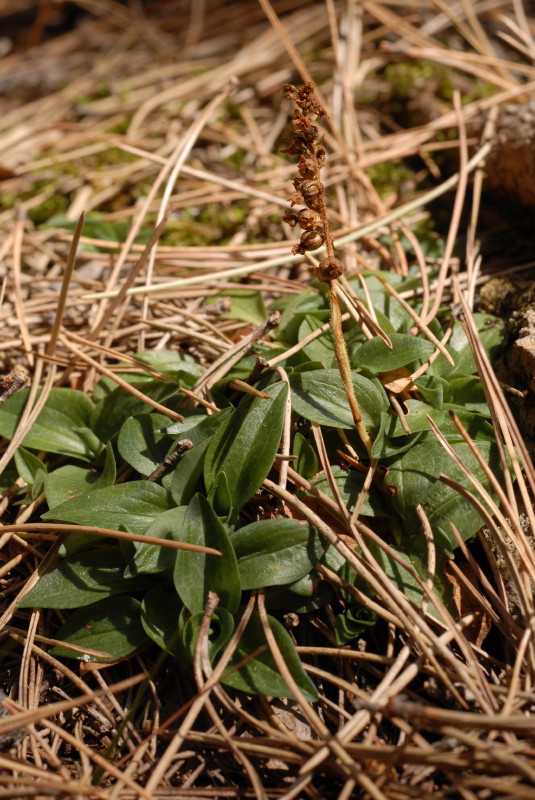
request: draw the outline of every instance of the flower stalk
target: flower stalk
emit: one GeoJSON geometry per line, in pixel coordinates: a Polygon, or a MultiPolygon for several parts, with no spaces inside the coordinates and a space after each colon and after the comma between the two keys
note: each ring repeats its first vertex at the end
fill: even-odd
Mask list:
{"type": "Polygon", "coordinates": [[[288,148],[282,151],[286,155],[299,157],[298,165],[299,177],[293,180],[295,192],[290,199],[291,207],[304,203],[305,207],[296,213],[289,213],[282,219],[293,227],[298,226],[303,230],[299,243],[292,248],[292,254],[304,254],[325,245],[326,254],[314,271],[319,280],[328,284],[330,309],[330,320],[334,341],[336,358],[343,385],[356,428],[370,458],[373,442],[365,426],[354,390],[349,359],[342,329],[341,311],[336,291],[336,281],[344,272],[344,266],[336,254],[328,219],[324,185],[319,177],[326,160],[326,149],[319,141],[320,134],[315,122],[318,117],[325,117],[326,113],[315,97],[313,83],[308,83],[298,88],[288,83],[284,87],[285,96],[296,104],[292,125],[294,132],[288,148]]]}

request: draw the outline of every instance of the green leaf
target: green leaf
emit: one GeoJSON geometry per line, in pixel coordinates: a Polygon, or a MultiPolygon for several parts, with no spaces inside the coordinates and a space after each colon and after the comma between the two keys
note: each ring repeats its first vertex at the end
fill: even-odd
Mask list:
{"type": "MultiPolygon", "coordinates": [[[[14,456],[17,469],[21,478],[29,485],[33,485],[41,472],[46,476],[46,467],[43,461],[23,447],[19,447],[14,456]]],[[[41,476],[40,481],[44,480],[41,476]]]]}
{"type": "Polygon", "coordinates": [[[20,602],[19,607],[37,607],[61,609],[77,608],[93,603],[101,598],[134,591],[147,585],[147,578],[137,578],[126,580],[123,575],[125,566],[124,558],[119,547],[105,547],[69,556],[61,561],[58,565],[42,576],[36,585],[20,602]]]}
{"type": "Polygon", "coordinates": [[[451,398],[451,392],[449,388],[449,383],[444,379],[438,376],[430,375],[426,374],[414,382],[417,387],[424,400],[436,409],[442,408],[443,402],[448,402],[451,398]]]}
{"type": "MultiPolygon", "coordinates": [[[[464,541],[474,535],[483,525],[484,521],[472,505],[452,488],[438,481],[422,503],[423,508],[445,554],[458,547],[450,525],[455,523],[464,541]]],[[[489,490],[489,484],[484,472],[466,442],[454,442],[451,446],[466,468],[489,490]]],[[[479,441],[475,443],[482,457],[495,475],[500,476],[501,470],[498,449],[493,442],[479,441]]],[[[474,488],[457,465],[446,456],[443,466],[443,473],[463,486],[474,492],[474,488]]]]}
{"type": "MultiPolygon", "coordinates": [[[[203,374],[206,369],[189,355],[182,353],[178,350],[166,350],[152,350],[144,352],[139,352],[135,354],[136,359],[147,364],[162,373],[167,375],[177,382],[192,387],[203,374]]],[[[137,380],[141,377],[140,373],[135,374],[133,372],[128,379],[137,380]]],[[[144,376],[147,381],[154,379],[147,372],[144,376]]],[[[178,390],[177,386],[174,390],[178,390]]]]}
{"type": "Polygon", "coordinates": [[[184,650],[180,643],[180,636],[178,624],[180,613],[184,607],[175,591],[171,591],[160,586],[155,586],[145,594],[141,606],[141,621],[146,634],[164,651],[182,660],[185,655],[184,650]]]}
{"type": "MultiPolygon", "coordinates": [[[[121,387],[118,387],[101,400],[95,408],[92,417],[92,428],[102,441],[109,441],[119,432],[123,424],[129,417],[139,415],[147,412],[147,405],[144,401],[137,398],[121,387]]],[[[141,385],[132,381],[132,385],[144,392],[150,398],[161,404],[178,392],[177,386],[155,379],[148,381],[143,381],[141,385]]]]}
{"type": "Polygon", "coordinates": [[[223,519],[228,520],[232,518],[234,511],[232,494],[230,490],[226,474],[223,470],[217,476],[213,485],[212,485],[208,494],[208,499],[215,511],[217,515],[223,519]]]}
{"type": "Polygon", "coordinates": [[[392,436],[392,432],[395,428],[399,418],[391,413],[382,412],[380,428],[373,443],[371,452],[372,458],[381,459],[391,458],[393,456],[398,456],[415,445],[422,437],[426,435],[423,431],[411,434],[392,436]]]}
{"type": "Polygon", "coordinates": [[[14,459],[19,475],[31,488],[31,495],[33,501],[42,493],[47,474],[46,467],[42,460],[21,446],[15,452],[14,459]]]}
{"type": "Polygon", "coordinates": [[[199,482],[202,478],[206,451],[210,440],[206,440],[194,447],[183,455],[172,474],[170,485],[170,489],[173,499],[177,505],[187,505],[190,501],[197,490],[199,482]]]}
{"type": "MultiPolygon", "coordinates": [[[[277,328],[277,338],[286,343],[292,345],[298,343],[298,332],[301,322],[307,314],[312,313],[317,317],[318,313],[323,313],[325,317],[325,322],[328,321],[329,313],[325,298],[321,294],[313,293],[311,289],[307,289],[302,293],[289,298],[284,298],[284,307],[280,322],[277,328]]],[[[281,305],[280,301],[271,304],[271,309],[275,310],[281,305]]]]}
{"type": "Polygon", "coordinates": [[[77,496],[57,506],[43,515],[42,519],[109,528],[115,530],[125,529],[141,535],[159,514],[169,509],[169,497],[165,489],[155,483],[143,481],[133,481],[126,483],[94,490],[77,496]]]}
{"type": "Polygon", "coordinates": [[[448,406],[458,406],[490,416],[490,412],[488,406],[483,388],[479,378],[471,376],[460,376],[451,379],[449,383],[451,391],[451,396],[448,400],[448,406]]]}
{"type": "Polygon", "coordinates": [[[391,331],[408,330],[414,324],[408,312],[403,309],[395,298],[388,294],[384,286],[378,278],[378,274],[396,289],[403,283],[403,277],[395,273],[383,271],[376,273],[364,270],[358,277],[350,281],[353,289],[361,301],[368,307],[368,300],[361,283],[361,278],[365,280],[370,301],[379,323],[390,336],[391,331]]]}
{"type": "MultiPolygon", "coordinates": [[[[412,576],[410,572],[379,547],[373,544],[368,544],[372,553],[381,566],[388,577],[407,599],[411,601],[419,609],[424,598],[424,593],[418,581],[412,576]]],[[[424,566],[416,556],[410,555],[398,548],[391,546],[392,550],[397,553],[401,560],[405,562],[410,566],[425,580],[426,575],[424,566]]]]}
{"type": "MultiPolygon", "coordinates": [[[[455,322],[452,335],[448,342],[447,349],[453,357],[455,366],[450,365],[441,354],[431,366],[430,373],[440,375],[444,378],[449,378],[455,376],[466,376],[477,371],[474,356],[461,323],[455,322]]],[[[503,346],[504,336],[504,322],[491,315],[474,313],[473,319],[484,347],[491,358],[503,346]]]]}
{"type": "Polygon", "coordinates": [[[420,444],[416,444],[396,461],[390,463],[385,483],[391,492],[394,505],[402,515],[407,508],[412,508],[423,502],[425,498],[434,487],[443,469],[444,457],[444,450],[437,440],[426,440],[420,444]]]}
{"type": "Polygon", "coordinates": [[[318,471],[318,460],[314,448],[311,444],[301,433],[297,432],[295,435],[292,449],[293,453],[296,457],[296,461],[293,463],[293,467],[299,475],[308,480],[314,477],[318,471]]]}
{"type": "MultiPolygon", "coordinates": [[[[434,421],[446,438],[452,436],[457,439],[461,438],[457,429],[447,413],[447,404],[441,409],[436,409],[421,401],[415,400],[408,400],[404,403],[408,412],[405,418],[411,433],[432,429],[427,416],[434,421]]],[[[468,411],[459,410],[458,416],[472,438],[494,440],[494,432],[492,427],[481,415],[468,411]]],[[[392,417],[393,425],[387,432],[390,436],[394,437],[406,435],[400,421],[397,417],[392,417]]]]}
{"type": "Polygon", "coordinates": [[[100,476],[98,472],[73,465],[66,465],[55,470],[47,475],[45,483],[45,492],[48,505],[51,509],[76,496],[90,491],[99,486],[95,486],[100,476]]]}
{"type": "Polygon", "coordinates": [[[231,534],[231,541],[237,557],[242,589],[253,589],[291,583],[300,579],[319,562],[325,547],[318,533],[309,524],[293,519],[275,518],[252,523],[231,534]]]}
{"type": "Polygon", "coordinates": [[[177,550],[174,571],[174,582],[176,590],[187,609],[193,614],[204,610],[209,590],[216,592],[220,599],[220,604],[232,613],[237,609],[241,597],[240,578],[235,554],[224,527],[204,496],[196,494],[190,503],[186,513],[182,530],[173,534],[175,540],[214,548],[223,553],[221,557],[214,555],[183,550],[177,550]]]}
{"type": "Polygon", "coordinates": [[[114,598],[107,598],[84,608],[78,609],[60,629],[55,638],[79,647],[107,652],[111,658],[96,658],[80,654],[60,645],[55,647],[49,652],[56,657],[72,657],[80,660],[106,662],[126,657],[146,642],[147,637],[141,623],[140,602],[128,596],[124,595],[114,598]]]}
{"type": "MultiPolygon", "coordinates": [[[[320,362],[324,367],[328,368],[332,366],[335,361],[334,341],[331,329],[329,329],[304,347],[303,352],[309,359],[320,362]]],[[[323,325],[325,321],[312,315],[306,315],[299,328],[298,337],[299,341],[305,340],[304,339],[323,325]]]]}
{"type": "MultiPolygon", "coordinates": [[[[64,388],[55,388],[51,391],[44,408],[22,442],[24,447],[73,457],[92,462],[99,451],[100,444],[96,447],[89,447],[87,439],[79,429],[89,429],[94,407],[88,397],[80,391],[64,388]]],[[[10,439],[14,433],[27,401],[29,391],[25,389],[12,396],[0,408],[0,435],[10,439]]]]}
{"type": "MultiPolygon", "coordinates": [[[[333,465],[332,470],[334,478],[346,507],[350,510],[354,507],[361,491],[365,480],[365,474],[354,470],[349,470],[333,465]]],[[[361,508],[361,514],[367,516],[389,516],[381,492],[376,485],[372,484],[365,498],[361,508]]],[[[331,498],[335,499],[326,475],[322,474],[312,482],[313,487],[331,498]]]]}
{"type": "Polygon", "coordinates": [[[119,452],[123,459],[142,475],[147,476],[151,474],[158,465],[162,462],[175,441],[175,437],[169,435],[164,431],[169,422],[169,417],[158,413],[144,413],[127,418],[120,429],[117,445],[119,452]]]}
{"type": "MultiPolygon", "coordinates": [[[[263,645],[266,649],[236,672],[224,674],[221,682],[243,692],[278,697],[294,698],[292,694],[279,672],[266,642],[261,623],[257,615],[253,614],[241,639],[234,657],[231,666],[246,658],[263,645]]],[[[269,616],[269,624],[289,671],[307,700],[311,702],[317,702],[318,696],[315,686],[305,672],[289,635],[277,620],[269,616]]]]}
{"type": "MultiPolygon", "coordinates": [[[[333,369],[293,373],[290,377],[292,392],[292,405],[295,412],[306,419],[326,426],[350,429],[355,428],[353,419],[339,373],[333,369]]],[[[384,390],[369,379],[352,371],[353,384],[365,426],[372,434],[379,428],[381,411],[388,409],[388,402],[384,390]]]]}
{"type": "MultiPolygon", "coordinates": [[[[218,607],[212,616],[210,626],[208,646],[208,653],[210,662],[213,662],[216,656],[228,643],[234,631],[234,617],[228,610],[222,607],[218,607]]],[[[193,661],[196,643],[200,627],[204,617],[204,613],[200,612],[189,618],[183,627],[181,633],[181,638],[182,644],[188,655],[190,660],[193,661]]]]}
{"type": "Polygon", "coordinates": [[[176,423],[167,426],[166,430],[168,434],[177,435],[179,441],[186,438],[192,442],[194,446],[198,446],[207,439],[211,438],[214,434],[233,412],[233,408],[229,407],[209,416],[197,414],[191,417],[186,417],[183,423],[176,423]]]}
{"type": "Polygon", "coordinates": [[[268,315],[266,310],[262,293],[256,290],[247,289],[224,290],[213,297],[208,299],[208,304],[212,304],[223,298],[229,298],[230,302],[230,309],[220,314],[220,318],[238,320],[251,323],[254,325],[260,325],[267,319],[268,315]]]}
{"type": "MultiPolygon", "coordinates": [[[[134,544],[134,554],[127,566],[126,575],[133,575],[143,573],[156,574],[174,567],[176,556],[176,550],[147,543],[134,544]]],[[[172,508],[156,516],[151,525],[144,531],[144,535],[161,539],[172,539],[180,536],[183,529],[187,506],[181,506],[176,508],[172,508]]]]}
{"type": "Polygon", "coordinates": [[[258,398],[248,395],[243,398],[235,411],[214,434],[205,457],[204,474],[206,488],[208,492],[215,483],[220,473],[225,472],[235,514],[254,495],[271,468],[280,442],[287,394],[287,385],[282,381],[266,387],[271,399],[258,398]]]}
{"type": "Polygon", "coordinates": [[[377,619],[375,612],[371,611],[364,607],[350,607],[346,612],[336,615],[335,619],[334,630],[337,645],[343,645],[352,641],[369,627],[373,627],[376,623],[377,619]]]}
{"type": "Polygon", "coordinates": [[[435,347],[429,340],[405,334],[393,333],[389,335],[393,346],[391,350],[380,336],[364,342],[353,354],[353,360],[356,365],[363,366],[375,373],[386,372],[411,363],[421,359],[426,360],[435,351],[435,347]]]}
{"type": "Polygon", "coordinates": [[[112,447],[109,443],[106,447],[106,458],[102,472],[96,471],[73,465],[67,465],[50,472],[46,477],[44,488],[48,505],[50,509],[80,494],[113,485],[116,475],[115,460],[112,447]]]}

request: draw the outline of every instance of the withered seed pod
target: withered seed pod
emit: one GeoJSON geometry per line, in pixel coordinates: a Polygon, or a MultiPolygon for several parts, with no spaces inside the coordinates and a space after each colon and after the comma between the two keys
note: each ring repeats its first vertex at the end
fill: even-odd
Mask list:
{"type": "Polygon", "coordinates": [[[318,141],[319,135],[319,131],[317,127],[311,124],[307,129],[303,131],[303,136],[307,142],[307,143],[312,144],[318,141]]]}
{"type": "Polygon", "coordinates": [[[303,177],[301,178],[310,179],[314,178],[315,174],[314,166],[312,160],[301,155],[298,165],[299,174],[303,177]]]}
{"type": "Polygon", "coordinates": [[[317,181],[303,181],[300,185],[300,190],[302,194],[305,199],[311,198],[320,195],[322,190],[321,184],[317,181]]]}
{"type": "Polygon", "coordinates": [[[286,223],[291,227],[293,228],[298,222],[298,218],[296,215],[287,213],[283,216],[282,221],[286,223]]]}
{"type": "Polygon", "coordinates": [[[316,227],[320,225],[321,221],[320,215],[315,211],[308,208],[300,210],[297,216],[297,222],[302,229],[309,231],[313,231],[316,227]]]}
{"type": "Polygon", "coordinates": [[[315,250],[324,244],[325,238],[321,232],[317,231],[306,231],[301,235],[300,242],[300,247],[304,250],[315,250]]]}
{"type": "Polygon", "coordinates": [[[326,151],[325,146],[321,145],[316,148],[315,153],[319,168],[323,167],[325,163],[326,157],[326,151]]]}
{"type": "Polygon", "coordinates": [[[322,207],[323,198],[322,185],[317,181],[303,181],[300,187],[300,189],[303,199],[303,201],[307,207],[315,211],[320,211],[322,207]]]}
{"type": "Polygon", "coordinates": [[[320,281],[329,282],[341,276],[344,272],[344,266],[336,257],[325,257],[319,264],[317,270],[317,275],[320,281]]]}

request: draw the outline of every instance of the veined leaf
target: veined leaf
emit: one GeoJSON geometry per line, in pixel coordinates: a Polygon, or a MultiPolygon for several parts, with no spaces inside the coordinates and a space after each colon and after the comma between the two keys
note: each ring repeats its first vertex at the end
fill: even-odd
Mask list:
{"type": "MultiPolygon", "coordinates": [[[[236,664],[264,646],[265,650],[237,671],[223,676],[222,682],[244,692],[271,696],[293,698],[292,694],[277,668],[274,660],[267,646],[261,623],[257,615],[253,614],[241,639],[231,665],[236,664]]],[[[272,617],[268,617],[269,624],[285,662],[293,677],[306,699],[312,702],[317,702],[317,692],[315,686],[305,672],[289,635],[280,623],[272,617]]]]}
{"type": "MultiPolygon", "coordinates": [[[[319,424],[346,429],[351,429],[355,427],[353,419],[339,373],[333,369],[327,369],[293,373],[290,377],[292,392],[292,405],[294,410],[303,417],[319,424]]],[[[352,371],[353,384],[365,426],[372,434],[380,427],[381,411],[387,410],[388,402],[384,390],[369,379],[352,371]]]]}
{"type": "Polygon", "coordinates": [[[61,646],[52,647],[51,654],[57,657],[69,657],[92,661],[114,661],[127,656],[147,641],[147,637],[141,623],[140,602],[126,595],[117,597],[108,598],[75,611],[66,623],[58,631],[55,638],[80,647],[108,653],[110,658],[96,658],[78,653],[61,646]]]}
{"type": "Polygon", "coordinates": [[[142,535],[157,516],[170,508],[168,493],[160,486],[152,482],[140,481],[133,481],[128,483],[111,486],[79,495],[57,506],[43,515],[43,519],[109,528],[115,530],[122,528],[142,535]]]}
{"type": "MultiPolygon", "coordinates": [[[[266,387],[271,399],[257,398],[249,395],[243,398],[234,412],[216,432],[212,438],[205,457],[204,470],[204,478],[207,492],[214,486],[220,473],[224,472],[231,495],[233,509],[235,513],[254,495],[271,468],[280,442],[287,394],[287,385],[282,381],[266,387]]],[[[218,512],[222,514],[223,510],[218,508],[218,512]]]]}
{"type": "Polygon", "coordinates": [[[44,487],[48,506],[52,508],[78,495],[114,484],[116,473],[115,459],[112,446],[108,443],[106,447],[106,458],[102,472],[87,469],[74,465],[66,465],[50,472],[46,477],[44,487]]]}
{"type": "Polygon", "coordinates": [[[119,547],[105,547],[69,556],[61,561],[58,565],[42,576],[36,585],[20,602],[19,607],[38,607],[62,609],[77,608],[93,603],[100,599],[114,595],[132,592],[147,585],[147,578],[124,579],[125,560],[119,547]]]}
{"type": "MultiPolygon", "coordinates": [[[[88,397],[80,391],[64,388],[52,389],[45,405],[39,416],[22,442],[23,446],[32,449],[61,454],[92,462],[103,447],[95,436],[90,443],[82,431],[89,429],[94,406],[88,397]]],[[[26,404],[29,390],[25,389],[10,397],[0,408],[0,435],[10,439],[13,435],[26,404]]]]}
{"type": "Polygon", "coordinates": [[[353,354],[352,358],[355,364],[366,368],[375,373],[386,372],[411,363],[417,360],[426,359],[435,351],[435,347],[429,340],[401,333],[391,333],[390,337],[393,347],[389,348],[381,337],[376,337],[363,343],[353,354]]]}
{"type": "Polygon", "coordinates": [[[123,459],[142,475],[149,476],[163,460],[173,444],[175,437],[169,435],[164,431],[169,422],[169,418],[162,414],[154,413],[143,413],[135,416],[128,417],[122,425],[117,442],[119,452],[123,459]]]}
{"type": "MultiPolygon", "coordinates": [[[[176,556],[176,551],[156,544],[140,543],[134,543],[134,554],[129,561],[125,574],[129,576],[142,573],[155,574],[173,568],[176,556]]],[[[144,531],[144,535],[160,539],[168,539],[180,537],[183,528],[187,506],[179,506],[158,514],[148,528],[144,531]]]]}
{"type": "Polygon", "coordinates": [[[220,605],[232,613],[237,609],[241,596],[240,578],[235,554],[222,523],[204,496],[196,494],[187,507],[182,530],[174,532],[173,538],[178,541],[211,547],[220,551],[222,556],[213,555],[183,550],[177,550],[174,571],[174,583],[177,591],[186,608],[193,614],[204,611],[207,597],[209,591],[216,592],[220,599],[220,605]]]}
{"type": "Polygon", "coordinates": [[[281,518],[264,520],[252,523],[231,534],[231,541],[237,557],[242,589],[253,589],[291,583],[301,578],[313,568],[321,558],[325,547],[318,533],[309,525],[294,519],[281,518]]]}
{"type": "MultiPolygon", "coordinates": [[[[454,489],[438,481],[424,499],[422,503],[423,508],[442,546],[442,551],[446,553],[458,546],[452,532],[451,523],[455,524],[464,540],[474,535],[485,522],[471,504],[454,489]]],[[[452,447],[464,465],[488,490],[489,484],[484,472],[466,442],[453,442],[452,447]]],[[[484,460],[495,474],[499,475],[501,470],[497,447],[494,443],[477,440],[476,445],[484,460]]],[[[444,460],[442,472],[474,493],[473,487],[459,467],[446,456],[444,460]]]]}
{"type": "MultiPolygon", "coordinates": [[[[129,417],[147,412],[147,405],[143,400],[139,399],[121,387],[117,387],[101,400],[94,410],[92,417],[92,428],[103,442],[110,440],[120,431],[122,425],[129,417]]],[[[178,392],[177,386],[160,380],[147,381],[143,381],[139,387],[144,394],[161,404],[178,392]]],[[[132,381],[132,385],[138,386],[137,382],[132,381]]]]}
{"type": "Polygon", "coordinates": [[[155,586],[145,594],[141,606],[141,621],[146,634],[164,651],[182,660],[185,656],[184,649],[180,643],[180,636],[178,622],[183,605],[175,591],[171,591],[161,586],[155,586]]]}
{"type": "Polygon", "coordinates": [[[408,508],[413,508],[424,500],[427,495],[434,487],[442,471],[445,456],[443,448],[438,441],[432,439],[414,445],[396,461],[390,464],[385,483],[394,490],[393,495],[393,504],[402,514],[408,508]]]}

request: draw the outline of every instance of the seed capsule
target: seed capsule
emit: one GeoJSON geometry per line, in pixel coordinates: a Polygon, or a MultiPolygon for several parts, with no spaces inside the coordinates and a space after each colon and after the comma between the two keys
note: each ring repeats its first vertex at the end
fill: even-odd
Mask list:
{"type": "Polygon", "coordinates": [[[321,184],[317,181],[303,181],[300,186],[301,193],[305,199],[317,196],[321,194],[322,189],[321,184]]]}
{"type": "Polygon", "coordinates": [[[309,231],[304,232],[301,236],[300,241],[300,245],[303,250],[315,250],[323,245],[325,238],[321,232],[317,231],[309,231]]]}
{"type": "Polygon", "coordinates": [[[319,135],[319,131],[317,127],[313,125],[310,125],[307,130],[303,130],[303,136],[308,144],[313,144],[318,141],[319,135]]]}
{"type": "Polygon", "coordinates": [[[315,153],[318,164],[320,168],[324,166],[326,158],[326,150],[324,146],[321,145],[316,148],[315,153]]]}
{"type": "Polygon", "coordinates": [[[293,229],[298,222],[298,218],[296,215],[287,213],[283,216],[282,221],[286,223],[292,227],[293,229]]]}
{"type": "Polygon", "coordinates": [[[320,281],[329,282],[341,276],[344,272],[344,266],[336,257],[327,257],[320,262],[317,269],[317,275],[320,281]]]}
{"type": "Polygon", "coordinates": [[[297,216],[297,222],[301,228],[308,231],[312,231],[321,224],[321,220],[320,215],[315,211],[308,208],[300,210],[297,216]]]}
{"type": "Polygon", "coordinates": [[[299,174],[300,174],[302,178],[309,179],[314,178],[315,174],[314,166],[312,161],[304,156],[301,156],[298,165],[299,174]]]}
{"type": "Polygon", "coordinates": [[[303,181],[300,187],[300,189],[303,199],[303,201],[307,207],[315,211],[319,211],[321,209],[323,201],[323,192],[321,183],[317,181],[303,181]]]}

